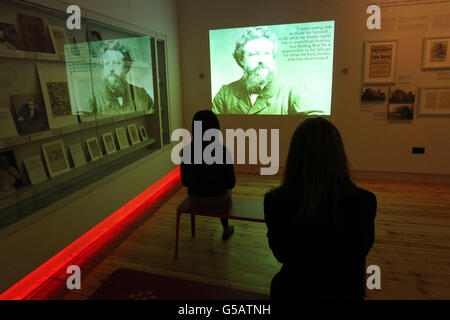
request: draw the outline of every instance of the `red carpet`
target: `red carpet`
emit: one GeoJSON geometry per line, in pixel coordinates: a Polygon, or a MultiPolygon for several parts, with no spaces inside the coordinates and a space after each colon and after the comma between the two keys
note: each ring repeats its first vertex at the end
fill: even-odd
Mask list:
{"type": "Polygon", "coordinates": [[[268,296],[260,294],[206,284],[175,278],[122,268],[115,271],[107,280],[90,298],[92,300],[269,300],[268,296]]]}

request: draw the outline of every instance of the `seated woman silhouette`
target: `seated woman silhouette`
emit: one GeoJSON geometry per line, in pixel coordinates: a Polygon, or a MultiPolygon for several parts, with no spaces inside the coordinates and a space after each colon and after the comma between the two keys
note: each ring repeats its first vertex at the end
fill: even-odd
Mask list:
{"type": "MultiPolygon", "coordinates": [[[[195,164],[194,161],[195,148],[193,143],[184,148],[190,148],[191,159],[190,164],[182,162],[180,166],[181,174],[182,184],[187,187],[191,206],[196,210],[219,214],[227,212],[231,206],[231,191],[234,187],[236,182],[233,164],[226,164],[226,159],[230,154],[228,149],[222,145],[223,149],[223,161],[220,163],[206,164],[202,155],[206,146],[211,143],[210,141],[202,142],[202,148],[198,151],[202,152],[200,164],[195,164]]],[[[193,141],[203,141],[202,137],[195,137],[194,122],[201,121],[202,133],[206,132],[209,129],[220,129],[219,121],[216,115],[210,110],[201,110],[194,115],[192,125],[193,141]]],[[[222,239],[226,240],[234,233],[234,226],[229,226],[228,219],[221,218],[223,233],[222,239]]],[[[183,153],[187,151],[183,148],[183,153]]]]}
{"type": "Polygon", "coordinates": [[[335,126],[321,117],[305,119],[295,130],[291,142],[281,186],[267,193],[264,199],[265,220],[268,228],[267,234],[269,245],[275,257],[282,265],[281,269],[272,279],[270,293],[272,299],[363,299],[365,295],[365,259],[374,241],[374,223],[377,207],[376,197],[373,193],[358,187],[352,182],[341,136],[335,126]]]}

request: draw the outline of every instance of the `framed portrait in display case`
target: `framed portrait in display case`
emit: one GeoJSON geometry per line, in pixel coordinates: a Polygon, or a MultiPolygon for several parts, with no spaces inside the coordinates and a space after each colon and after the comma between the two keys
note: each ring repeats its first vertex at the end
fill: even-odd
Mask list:
{"type": "Polygon", "coordinates": [[[64,173],[70,171],[70,167],[64,145],[62,140],[58,140],[52,142],[46,143],[41,145],[44,156],[50,176],[54,177],[64,173]]]}
{"type": "Polygon", "coordinates": [[[46,30],[44,22],[42,18],[18,13],[17,16],[17,20],[21,34],[24,47],[27,51],[44,52],[53,53],[53,49],[50,37],[46,30]]]}
{"type": "Polygon", "coordinates": [[[127,126],[128,130],[128,131],[132,145],[139,143],[140,143],[139,133],[138,135],[138,133],[136,124],[132,124],[127,126]]]}
{"type": "Polygon", "coordinates": [[[105,149],[105,150],[108,155],[113,153],[117,151],[112,133],[113,132],[109,132],[102,134],[102,138],[105,149]]]}
{"type": "Polygon", "coordinates": [[[36,185],[48,180],[47,176],[45,172],[44,167],[42,163],[40,155],[36,155],[29,158],[24,159],[24,165],[29,178],[32,185],[36,185]]]}
{"type": "Polygon", "coordinates": [[[124,127],[120,127],[115,129],[116,136],[119,144],[119,147],[121,150],[129,147],[129,144],[128,139],[126,135],[126,132],[124,127]]]}
{"type": "Polygon", "coordinates": [[[69,149],[75,168],[85,165],[87,163],[85,155],[82,148],[81,143],[80,144],[79,142],[72,145],[69,145],[69,149]]]}
{"type": "Polygon", "coordinates": [[[48,123],[51,129],[64,127],[77,124],[78,120],[77,116],[73,114],[67,79],[65,66],[60,64],[40,63],[36,65],[36,66],[40,83],[46,111],[48,123]]]}
{"type": "Polygon", "coordinates": [[[101,155],[100,147],[99,146],[97,137],[94,137],[87,139],[86,142],[91,160],[92,161],[99,159],[101,155]]]}
{"type": "Polygon", "coordinates": [[[48,124],[46,112],[43,102],[40,100],[36,94],[24,94],[20,95],[11,95],[11,99],[12,103],[11,108],[11,112],[14,118],[19,134],[30,134],[42,131],[48,130],[48,124]]]}
{"type": "Polygon", "coordinates": [[[363,77],[363,83],[370,84],[395,83],[395,75],[397,55],[397,40],[389,40],[383,41],[379,40],[373,41],[364,41],[364,54],[363,77]]]}
{"type": "Polygon", "coordinates": [[[426,37],[424,40],[424,46],[422,66],[423,69],[450,69],[450,56],[449,52],[450,40],[450,36],[445,37],[426,37]]]}

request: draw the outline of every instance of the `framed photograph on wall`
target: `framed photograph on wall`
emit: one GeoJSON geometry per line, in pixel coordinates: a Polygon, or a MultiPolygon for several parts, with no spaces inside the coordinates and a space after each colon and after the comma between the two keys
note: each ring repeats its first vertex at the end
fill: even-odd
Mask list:
{"type": "Polygon", "coordinates": [[[424,40],[424,49],[423,54],[422,69],[450,69],[450,53],[449,55],[450,36],[447,37],[426,37],[424,40]]]}
{"type": "Polygon", "coordinates": [[[364,54],[363,77],[363,83],[368,84],[395,83],[395,75],[397,55],[397,40],[390,40],[382,41],[378,40],[374,41],[364,41],[364,54]]]}
{"type": "Polygon", "coordinates": [[[388,112],[387,119],[390,120],[413,120],[414,112],[414,104],[389,104],[388,107],[388,112]]]}
{"type": "Polygon", "coordinates": [[[87,139],[86,142],[91,160],[92,161],[99,159],[101,154],[100,148],[98,142],[97,137],[94,137],[87,139]]]}
{"type": "Polygon", "coordinates": [[[109,132],[102,134],[102,138],[105,149],[105,150],[108,155],[113,153],[117,151],[112,133],[113,132],[109,132]]]}
{"type": "Polygon", "coordinates": [[[416,87],[412,85],[398,85],[396,86],[391,86],[390,88],[389,103],[392,104],[414,104],[416,99],[416,87]]]}
{"type": "Polygon", "coordinates": [[[375,103],[384,103],[388,94],[388,87],[386,87],[380,86],[382,87],[374,86],[363,86],[361,90],[361,102],[375,103]]]}
{"type": "Polygon", "coordinates": [[[450,86],[448,87],[422,87],[420,91],[419,108],[419,114],[424,115],[450,115],[450,86]]]}
{"type": "Polygon", "coordinates": [[[140,128],[139,126],[139,130],[143,140],[144,141],[148,140],[148,137],[145,127],[141,126],[140,128]]]}
{"type": "Polygon", "coordinates": [[[129,144],[128,139],[126,135],[126,132],[124,127],[120,127],[115,129],[116,134],[119,145],[119,147],[121,150],[129,147],[129,144]]]}
{"type": "Polygon", "coordinates": [[[411,85],[400,85],[396,86],[391,86],[390,89],[389,102],[388,109],[388,113],[387,120],[413,120],[414,114],[414,107],[416,99],[416,87],[411,85]]]}
{"type": "Polygon", "coordinates": [[[70,167],[64,145],[62,140],[58,140],[48,143],[42,144],[41,146],[47,166],[50,176],[54,177],[64,173],[70,171],[70,167]]]}
{"type": "Polygon", "coordinates": [[[136,124],[132,124],[127,126],[129,135],[131,140],[132,145],[139,143],[140,143],[140,141],[138,133],[136,124]]]}

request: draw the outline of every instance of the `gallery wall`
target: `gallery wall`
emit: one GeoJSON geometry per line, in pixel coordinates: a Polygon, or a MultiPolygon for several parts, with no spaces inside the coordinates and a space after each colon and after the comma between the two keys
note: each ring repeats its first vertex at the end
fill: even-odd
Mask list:
{"type": "MultiPolygon", "coordinates": [[[[48,207],[25,218],[12,225],[0,230],[0,292],[4,291],[64,248],[168,173],[175,167],[170,160],[170,147],[166,146],[162,151],[142,159],[95,183],[53,204],[48,207]]],[[[180,86],[179,51],[177,9],[175,0],[105,0],[99,1],[71,0],[66,1],[67,5],[76,4],[83,8],[163,34],[167,35],[168,79],[171,128],[182,127],[181,91],[180,86]]],[[[63,1],[52,1],[60,4],[63,1]]]]}
{"type": "MultiPolygon", "coordinates": [[[[399,1],[380,1],[382,27],[381,31],[369,31],[366,27],[366,2],[361,0],[281,1],[261,0],[234,0],[224,1],[190,0],[178,1],[184,120],[184,127],[190,128],[193,114],[198,110],[211,108],[209,47],[208,30],[212,29],[335,20],[335,50],[332,104],[332,115],[327,118],[337,126],[343,137],[348,156],[357,176],[364,176],[425,181],[449,181],[450,169],[450,116],[418,116],[416,102],[414,119],[410,121],[389,121],[385,118],[378,120],[375,108],[361,104],[360,93],[362,82],[363,50],[364,40],[387,40],[398,39],[398,55],[395,84],[404,83],[417,86],[428,85],[450,86],[449,77],[442,79],[442,70],[426,71],[421,70],[424,36],[450,35],[450,3],[425,0],[414,1],[417,5],[406,4],[403,0],[403,6],[395,6],[399,1]],[[413,146],[425,148],[425,154],[412,154],[413,146]]],[[[220,115],[221,128],[280,128],[280,164],[284,164],[293,131],[305,116],[220,115]]]]}

